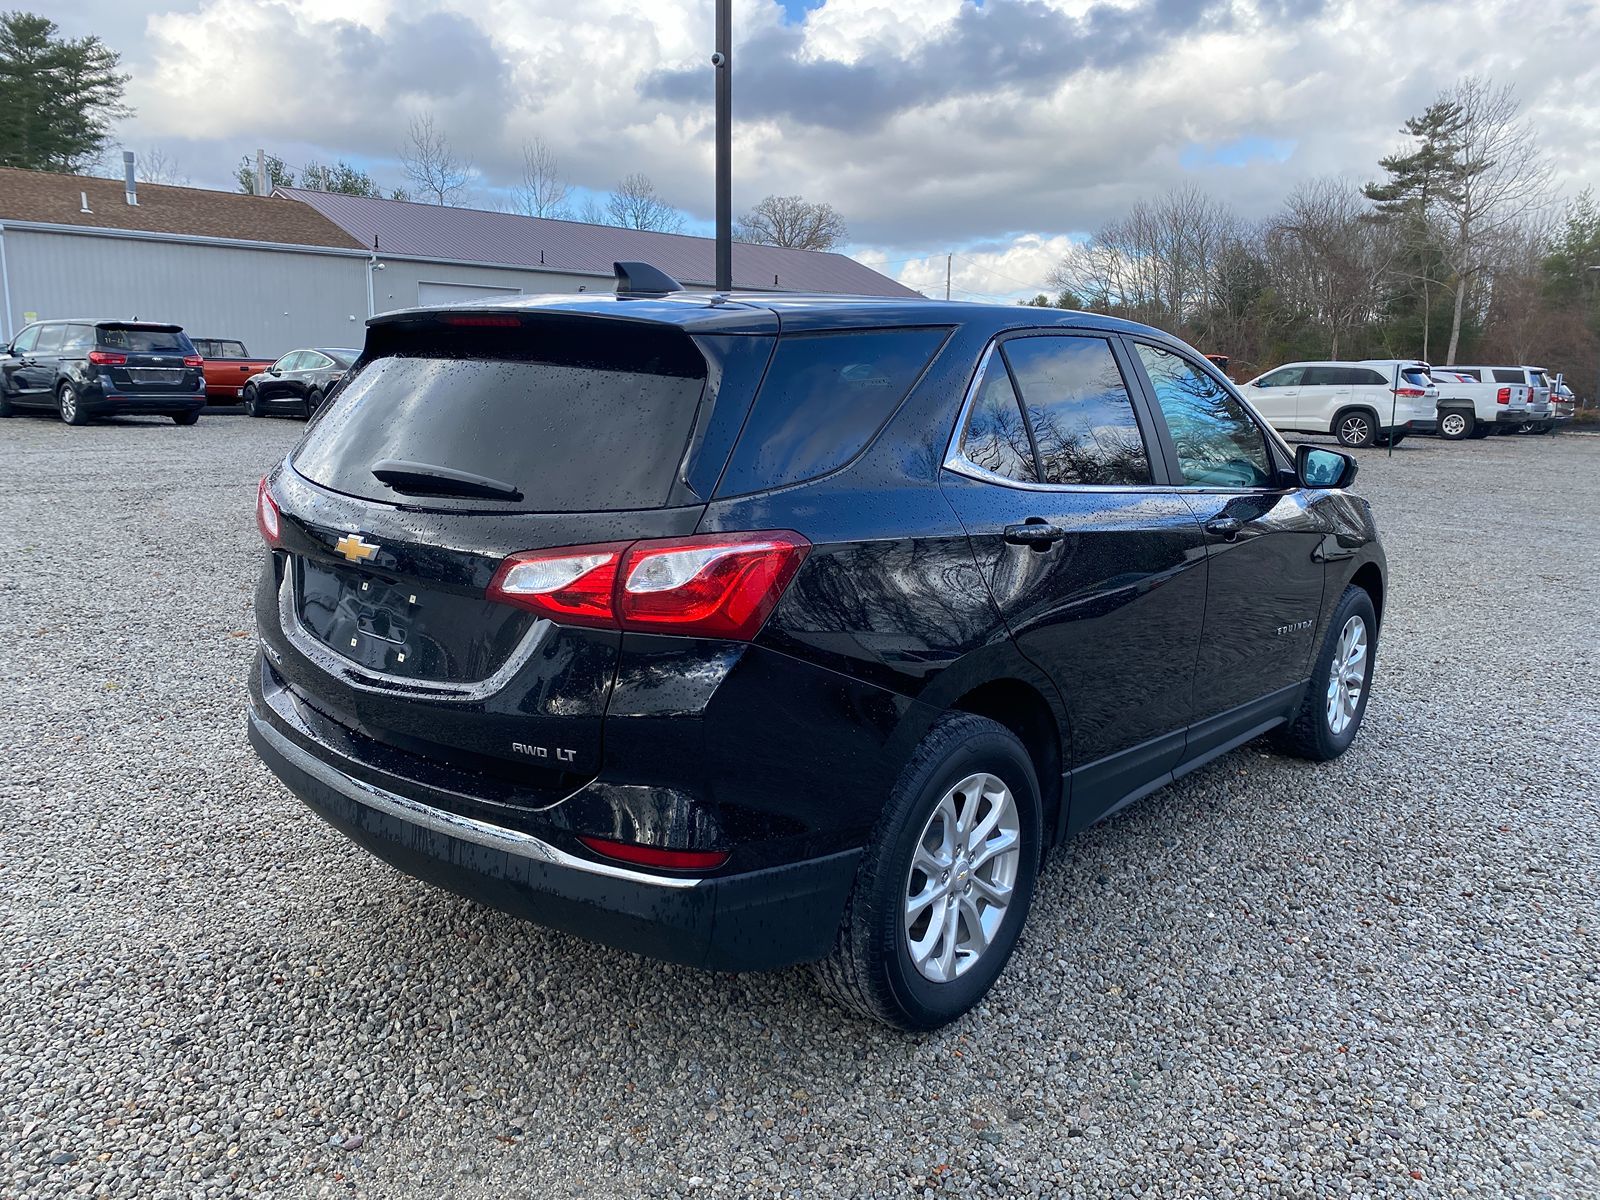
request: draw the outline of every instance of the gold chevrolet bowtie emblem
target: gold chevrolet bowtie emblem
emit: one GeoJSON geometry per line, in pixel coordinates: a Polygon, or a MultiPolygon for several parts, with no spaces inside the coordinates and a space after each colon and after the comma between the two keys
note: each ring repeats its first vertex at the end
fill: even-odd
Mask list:
{"type": "Polygon", "coordinates": [[[364,540],[360,534],[349,534],[340,538],[335,544],[335,550],[352,562],[361,562],[372,559],[378,552],[379,547],[364,540]]]}

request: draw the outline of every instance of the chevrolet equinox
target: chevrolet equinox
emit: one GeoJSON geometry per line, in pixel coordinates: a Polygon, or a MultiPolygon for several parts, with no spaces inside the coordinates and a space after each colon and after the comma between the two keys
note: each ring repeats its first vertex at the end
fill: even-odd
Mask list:
{"type": "Polygon", "coordinates": [[[823,986],[856,1012],[905,1028],[934,1028],[962,1014],[990,990],[1018,940],[1046,848],[1207,761],[1266,733],[1291,754],[1324,761],[1344,753],[1362,725],[1383,605],[1386,566],[1367,503],[1345,492],[1356,463],[1335,449],[1285,445],[1202,355],[1153,328],[1085,313],[932,301],[773,294],[691,294],[645,264],[617,264],[617,294],[519,298],[380,315],[344,385],[259,488],[256,516],[268,549],[256,596],[261,651],[250,681],[249,736],[266,763],[315,813],[412,875],[549,926],[662,959],[731,971],[813,961],[823,986]]]}

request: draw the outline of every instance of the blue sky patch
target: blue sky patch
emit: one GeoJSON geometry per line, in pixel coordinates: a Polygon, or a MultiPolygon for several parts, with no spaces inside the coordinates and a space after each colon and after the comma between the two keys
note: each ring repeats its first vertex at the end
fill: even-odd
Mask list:
{"type": "Polygon", "coordinates": [[[1218,166],[1237,167],[1259,162],[1282,163],[1287,161],[1297,146],[1296,139],[1278,139],[1256,136],[1244,136],[1212,146],[1192,142],[1180,152],[1179,161],[1183,169],[1192,170],[1218,166]]]}

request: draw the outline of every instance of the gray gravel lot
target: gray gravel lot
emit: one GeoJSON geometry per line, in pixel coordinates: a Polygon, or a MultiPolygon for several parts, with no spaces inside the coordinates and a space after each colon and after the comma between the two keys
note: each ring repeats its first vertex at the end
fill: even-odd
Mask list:
{"type": "Polygon", "coordinates": [[[908,1038],[840,1016],[800,970],[730,978],[664,966],[540,930],[411,881],[357,849],[301,808],[251,755],[242,724],[258,544],[251,517],[256,479],[298,437],[299,422],[210,415],[189,431],[153,419],[76,429],[36,416],[0,425],[0,1197],[330,1196],[503,1198],[636,1195],[1591,1196],[1600,1191],[1600,534],[1600,439],[1566,436],[1452,444],[1413,438],[1393,455],[1364,451],[1358,489],[1375,502],[1394,582],[1367,729],[1344,760],[1319,768],[1246,747],[1084,834],[1051,859],[1018,957],[983,1008],[941,1034],[908,1038]]]}

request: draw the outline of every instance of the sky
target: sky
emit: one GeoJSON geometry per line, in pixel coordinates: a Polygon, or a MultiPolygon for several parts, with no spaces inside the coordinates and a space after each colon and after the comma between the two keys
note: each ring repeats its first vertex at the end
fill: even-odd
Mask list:
{"type": "MultiPolygon", "coordinates": [[[[1193,183],[1252,217],[1267,216],[1299,181],[1332,174],[1358,183],[1377,175],[1376,159],[1400,146],[1400,124],[1466,73],[1513,84],[1555,165],[1557,200],[1600,181],[1600,0],[1476,0],[1473,4],[1272,0],[734,0],[734,198],[736,212],[775,192],[830,202],[847,220],[851,255],[933,295],[944,293],[947,257],[957,298],[1006,300],[1038,293],[1069,247],[1140,199],[1193,183]]],[[[259,146],[295,165],[343,159],[365,168],[386,188],[405,183],[397,160],[410,115],[427,112],[474,169],[474,203],[491,208],[515,180],[526,139],[543,138],[583,197],[640,171],[690,217],[690,232],[710,233],[713,210],[713,0],[36,0],[33,6],[73,36],[94,33],[122,54],[134,116],[117,125],[117,142],[143,155],[157,149],[197,186],[229,187],[236,163],[259,146]]]]}

